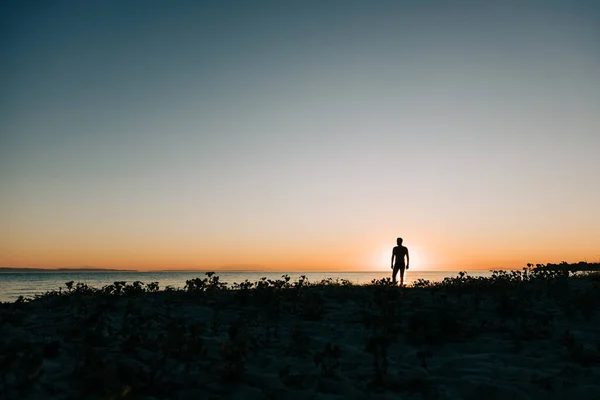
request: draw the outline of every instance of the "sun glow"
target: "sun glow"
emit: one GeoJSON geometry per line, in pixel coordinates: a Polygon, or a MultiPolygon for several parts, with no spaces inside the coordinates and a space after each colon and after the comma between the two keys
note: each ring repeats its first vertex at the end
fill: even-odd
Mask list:
{"type": "MultiPolygon", "coordinates": [[[[410,268],[416,270],[427,270],[432,269],[433,261],[429,255],[418,246],[405,244],[409,249],[410,268]]],[[[380,270],[389,269],[391,266],[392,245],[385,246],[381,245],[377,251],[373,253],[372,261],[370,264],[374,270],[380,270]]]]}

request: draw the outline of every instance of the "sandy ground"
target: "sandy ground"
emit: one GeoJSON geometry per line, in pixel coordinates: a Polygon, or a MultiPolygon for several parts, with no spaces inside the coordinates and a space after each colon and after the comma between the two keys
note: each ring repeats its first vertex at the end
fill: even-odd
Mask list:
{"type": "Polygon", "coordinates": [[[541,279],[530,282],[512,282],[498,278],[474,283],[455,282],[434,286],[399,288],[386,285],[350,286],[338,283],[309,286],[282,282],[264,283],[259,289],[223,290],[217,285],[198,284],[195,291],[149,292],[130,287],[118,294],[105,294],[82,287],[67,294],[51,293],[28,303],[2,303],[0,310],[0,399],[398,399],[600,399],[600,280],[596,278],[541,279]]]}

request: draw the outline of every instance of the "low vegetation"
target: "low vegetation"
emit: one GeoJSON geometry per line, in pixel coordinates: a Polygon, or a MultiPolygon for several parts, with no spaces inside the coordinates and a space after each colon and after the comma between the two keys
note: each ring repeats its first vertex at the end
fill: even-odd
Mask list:
{"type": "MultiPolygon", "coordinates": [[[[355,285],[345,279],[310,282],[305,275],[294,282],[286,274],[279,279],[227,284],[213,273],[187,281],[183,289],[166,288],[161,290],[158,282],[119,282],[97,289],[83,283],[67,282],[63,287],[29,299],[0,304],[0,400],[36,398],[135,399],[171,398],[214,397],[227,396],[235,385],[252,386],[275,398],[287,390],[343,394],[345,384],[360,392],[433,393],[439,385],[434,379],[436,358],[446,346],[483,341],[492,334],[502,339],[503,350],[522,355],[532,342],[544,342],[567,362],[586,368],[600,366],[600,343],[597,329],[572,329],[576,326],[599,326],[600,274],[580,272],[582,264],[530,265],[520,271],[493,271],[491,277],[472,277],[463,272],[439,282],[419,280],[409,287],[397,287],[388,279],[375,280],[368,285],[355,285]],[[349,382],[335,386],[343,374],[355,377],[349,382]],[[257,370],[270,379],[257,379],[257,370]],[[415,374],[402,373],[408,366],[415,374]]],[[[539,396],[550,390],[542,378],[531,379],[531,392],[539,396]]],[[[560,375],[556,379],[575,379],[560,375]]]]}

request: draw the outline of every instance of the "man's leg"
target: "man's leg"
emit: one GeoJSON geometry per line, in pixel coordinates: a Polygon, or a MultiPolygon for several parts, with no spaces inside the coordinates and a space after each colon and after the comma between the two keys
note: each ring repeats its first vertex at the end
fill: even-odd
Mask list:
{"type": "Polygon", "coordinates": [[[405,268],[400,268],[400,286],[403,286],[404,284],[404,276],[405,268]]]}
{"type": "Polygon", "coordinates": [[[394,266],[392,274],[392,281],[395,285],[396,281],[396,276],[398,272],[398,268],[395,266],[394,266]]]}

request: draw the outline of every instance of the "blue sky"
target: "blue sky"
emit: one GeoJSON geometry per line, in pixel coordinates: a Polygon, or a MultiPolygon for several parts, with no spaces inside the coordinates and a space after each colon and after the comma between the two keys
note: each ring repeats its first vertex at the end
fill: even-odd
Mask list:
{"type": "Polygon", "coordinates": [[[600,258],[600,187],[598,183],[600,136],[600,8],[593,2],[377,2],[190,2],[182,1],[116,2],[3,2],[0,74],[0,207],[0,264],[20,266],[211,267],[236,264],[287,268],[382,269],[396,235],[404,237],[424,269],[501,266],[518,267],[527,263],[600,258]]]}

